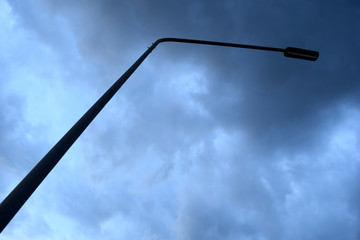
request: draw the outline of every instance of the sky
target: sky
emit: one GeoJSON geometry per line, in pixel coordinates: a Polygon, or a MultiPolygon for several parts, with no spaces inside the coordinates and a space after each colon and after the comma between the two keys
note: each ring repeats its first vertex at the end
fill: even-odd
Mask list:
{"type": "Polygon", "coordinates": [[[360,2],[355,0],[332,1],[318,0],[257,0],[249,1],[235,0],[133,1],[12,0],[0,2],[0,194],[1,201],[120,75],[159,37],[176,37],[230,42],[284,48],[290,46],[320,51],[320,58],[315,62],[286,58],[278,53],[241,49],[173,43],[163,43],[156,48],[124,85],[47,177],[0,235],[0,239],[179,239],[243,239],[247,240],[298,239],[360,239],[360,231],[360,83],[358,66],[360,49],[360,2]]]}

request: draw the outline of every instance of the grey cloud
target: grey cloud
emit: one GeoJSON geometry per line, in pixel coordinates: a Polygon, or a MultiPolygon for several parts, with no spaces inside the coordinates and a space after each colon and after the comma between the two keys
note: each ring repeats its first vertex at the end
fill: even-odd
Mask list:
{"type": "Polygon", "coordinates": [[[24,100],[15,95],[6,96],[6,95],[1,98],[1,104],[0,106],[2,110],[0,115],[1,123],[0,127],[1,131],[0,152],[1,150],[1,164],[3,169],[14,168],[18,171],[16,175],[22,175],[29,169],[30,169],[34,162],[32,158],[41,156],[37,151],[42,149],[42,146],[39,150],[40,145],[43,144],[40,137],[39,141],[33,141],[26,136],[22,136],[22,132],[28,132],[28,136],[39,130],[39,135],[41,135],[41,130],[34,126],[31,126],[24,118],[23,114],[24,104],[24,100]]]}

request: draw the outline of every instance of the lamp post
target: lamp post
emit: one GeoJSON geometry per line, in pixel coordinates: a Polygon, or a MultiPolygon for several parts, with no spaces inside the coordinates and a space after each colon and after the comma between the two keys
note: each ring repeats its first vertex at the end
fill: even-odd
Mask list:
{"type": "Polygon", "coordinates": [[[126,81],[158,44],[165,42],[174,42],[231,47],[252,49],[278,52],[282,52],[287,57],[297,58],[307,60],[314,61],[318,58],[319,54],[317,51],[308,50],[290,47],[285,49],[250,45],[199,40],[176,38],[161,38],[152,44],[128,70],[101,96],[98,100],[74,125],[55,145],[39,162],[24,178],[0,204],[0,233],[4,229],[11,220],[27,200],[46,177],[72,145],[78,138],[98,114],[116,93],[126,81]]]}

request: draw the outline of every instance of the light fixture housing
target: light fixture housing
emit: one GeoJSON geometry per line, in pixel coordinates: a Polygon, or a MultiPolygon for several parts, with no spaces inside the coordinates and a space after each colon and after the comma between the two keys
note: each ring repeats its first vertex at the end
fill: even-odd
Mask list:
{"type": "Polygon", "coordinates": [[[284,51],[284,56],[288,57],[301,59],[306,60],[315,61],[317,60],[319,56],[319,52],[311,50],[304,49],[291,47],[287,47],[284,51]]]}

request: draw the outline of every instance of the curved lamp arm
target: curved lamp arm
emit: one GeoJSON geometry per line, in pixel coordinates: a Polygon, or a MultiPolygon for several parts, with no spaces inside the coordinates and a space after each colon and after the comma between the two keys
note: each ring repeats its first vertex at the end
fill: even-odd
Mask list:
{"type": "Polygon", "coordinates": [[[260,50],[278,52],[283,52],[284,56],[287,57],[296,58],[306,60],[315,61],[317,60],[319,56],[319,52],[315,51],[298,48],[291,47],[287,47],[286,49],[270,47],[251,45],[232,43],[218,42],[214,41],[200,40],[187,39],[177,38],[161,38],[156,41],[153,45],[155,45],[154,48],[160,43],[165,42],[176,42],[196,44],[209,45],[221,46],[228,47],[242,48],[260,50]]]}
{"type": "Polygon", "coordinates": [[[126,81],[157,45],[164,42],[178,42],[195,44],[212,45],[229,47],[244,48],[279,52],[283,52],[286,57],[291,57],[315,61],[319,57],[319,52],[289,47],[285,49],[248,45],[231,43],[175,38],[161,38],[151,45],[143,54],[98,100],[75,124],[55,145],[24,178],[0,204],[0,233],[3,230],[27,200],[69,149],[78,138],[98,114],[116,93],[126,81]]]}

